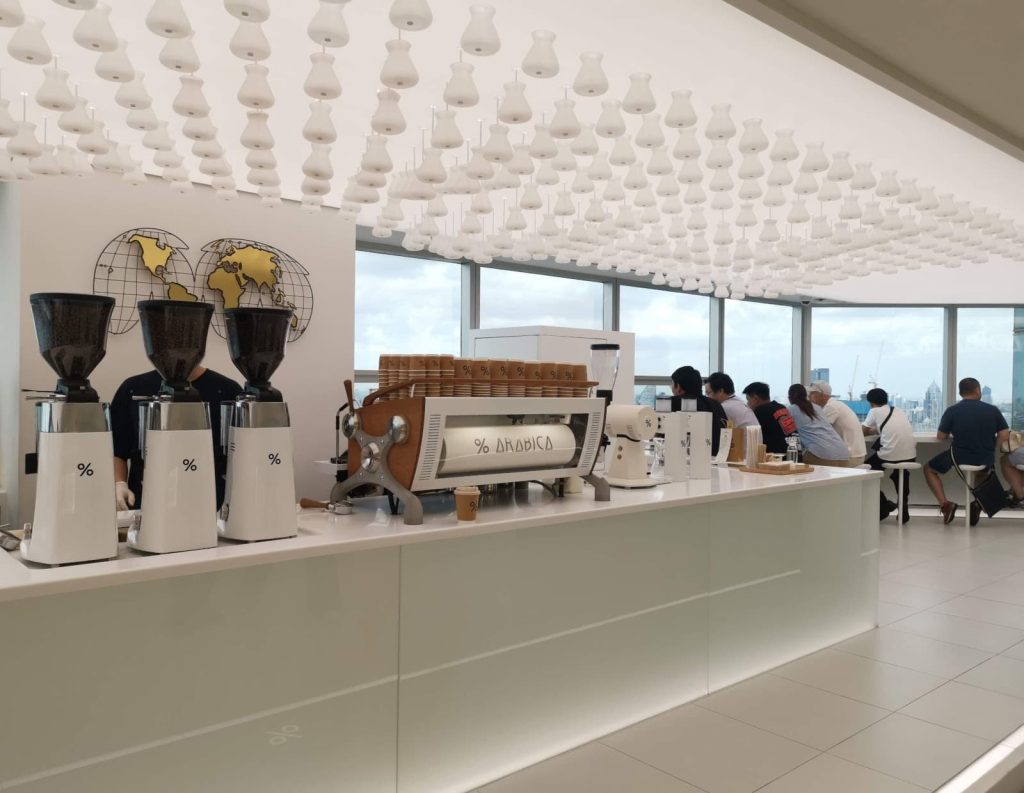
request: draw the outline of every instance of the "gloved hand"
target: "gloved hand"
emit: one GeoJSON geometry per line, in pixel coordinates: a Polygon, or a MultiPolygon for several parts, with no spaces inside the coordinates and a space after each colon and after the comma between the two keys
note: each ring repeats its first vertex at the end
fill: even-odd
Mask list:
{"type": "Polygon", "coordinates": [[[135,495],[129,488],[126,482],[120,481],[115,483],[115,495],[116,507],[118,511],[126,511],[134,507],[135,501],[135,495]]]}

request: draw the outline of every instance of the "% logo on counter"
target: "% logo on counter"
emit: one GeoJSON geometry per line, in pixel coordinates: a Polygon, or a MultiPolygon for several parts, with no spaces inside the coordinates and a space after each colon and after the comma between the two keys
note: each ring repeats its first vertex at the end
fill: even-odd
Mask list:
{"type": "Polygon", "coordinates": [[[300,739],[303,737],[299,732],[299,725],[286,725],[276,730],[265,733],[270,736],[268,743],[272,745],[282,745],[293,739],[300,739]]]}
{"type": "Polygon", "coordinates": [[[182,460],[182,466],[184,471],[189,472],[194,472],[198,470],[197,463],[196,465],[195,459],[186,459],[188,458],[182,460]]]}
{"type": "Polygon", "coordinates": [[[276,453],[268,454],[269,465],[281,465],[280,455],[276,453]]]}
{"type": "Polygon", "coordinates": [[[91,463],[87,462],[85,463],[79,463],[77,466],[78,476],[81,477],[85,476],[90,477],[94,476],[94,472],[92,468],[91,463]]]}

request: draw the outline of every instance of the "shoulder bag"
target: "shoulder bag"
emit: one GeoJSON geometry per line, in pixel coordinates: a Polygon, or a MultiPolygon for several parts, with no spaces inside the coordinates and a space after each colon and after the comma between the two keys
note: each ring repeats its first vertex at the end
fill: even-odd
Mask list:
{"type": "MultiPolygon", "coordinates": [[[[973,497],[979,504],[988,517],[992,517],[1006,506],[1006,493],[994,470],[990,468],[984,478],[973,486],[967,485],[970,492],[973,497]]],[[[967,484],[967,479],[955,459],[951,445],[950,450],[951,460],[959,478],[967,484]]]]}
{"type": "Polygon", "coordinates": [[[871,446],[871,450],[875,452],[879,451],[882,445],[882,431],[894,413],[894,406],[890,406],[890,411],[886,418],[878,428],[878,436],[871,446]]]}

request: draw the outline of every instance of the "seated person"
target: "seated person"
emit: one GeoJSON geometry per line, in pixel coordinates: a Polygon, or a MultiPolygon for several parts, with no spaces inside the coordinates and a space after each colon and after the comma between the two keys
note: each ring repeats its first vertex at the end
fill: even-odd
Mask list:
{"type": "Polygon", "coordinates": [[[863,430],[857,416],[847,404],[833,397],[831,385],[827,381],[819,380],[811,383],[807,390],[809,399],[821,409],[827,419],[846,444],[850,460],[849,465],[853,468],[863,463],[866,456],[866,450],[863,430]]]}
{"type": "Polygon", "coordinates": [[[771,399],[769,386],[761,382],[752,382],[742,391],[747,400],[747,406],[752,410],[762,429],[762,438],[768,453],[785,454],[787,450],[786,438],[797,433],[797,426],[788,408],[771,399]]]}
{"type": "Polygon", "coordinates": [[[1019,507],[1024,500],[1024,474],[1016,466],[1024,466],[1024,447],[1020,447],[1013,451],[1002,455],[1000,461],[1001,469],[1005,480],[1011,486],[1007,494],[1009,506],[1019,507]]]}
{"type": "MultiPolygon", "coordinates": [[[[941,477],[956,465],[980,465],[990,469],[994,464],[996,447],[1008,441],[1009,429],[1001,411],[996,406],[981,401],[981,385],[975,378],[964,378],[959,382],[958,389],[961,400],[946,410],[941,418],[936,436],[939,440],[952,439],[950,448],[931,459],[923,469],[930,488],[939,504],[944,523],[949,525],[954,519],[957,505],[946,498],[941,477]]],[[[976,525],[980,517],[982,507],[973,499],[970,505],[970,526],[976,525]]],[[[981,481],[988,471],[975,474],[975,481],[981,481]]]]}
{"type": "Polygon", "coordinates": [[[806,388],[801,384],[792,384],[788,392],[788,399],[793,409],[791,413],[796,424],[801,444],[804,450],[804,462],[808,464],[837,467],[849,467],[849,453],[845,443],[825,416],[822,410],[809,400],[806,388]]]}
{"type": "MultiPolygon", "coordinates": [[[[135,397],[152,397],[160,392],[162,376],[154,370],[125,379],[118,389],[110,405],[111,426],[113,437],[115,480],[115,496],[117,509],[122,511],[142,506],[144,475],[144,466],[139,447],[139,409],[135,397]]],[[[220,402],[233,400],[243,390],[238,383],[214,371],[198,366],[188,379],[210,408],[211,430],[214,446],[217,506],[221,507],[225,494],[226,454],[220,443],[221,421],[220,402]]]]}
{"type": "Polygon", "coordinates": [[[759,425],[757,418],[747,404],[736,395],[733,380],[729,375],[721,372],[715,372],[708,377],[705,386],[705,394],[710,398],[718,401],[722,406],[728,419],[732,422],[734,427],[739,428],[759,425]]]}
{"type": "Polygon", "coordinates": [[[700,372],[691,366],[683,366],[674,371],[671,376],[673,397],[671,403],[671,408],[673,412],[682,410],[682,398],[695,400],[698,412],[712,412],[712,456],[718,455],[721,432],[727,421],[727,416],[721,404],[717,401],[706,397],[702,392],[703,381],[700,372]]]}
{"type": "MultiPolygon", "coordinates": [[[[871,407],[862,427],[863,435],[877,435],[878,439],[872,447],[872,454],[865,460],[875,470],[883,470],[884,463],[915,462],[917,445],[910,422],[904,411],[888,405],[888,395],[886,391],[877,387],[867,391],[866,398],[871,407]]],[[[898,498],[899,488],[899,474],[902,473],[904,482],[902,520],[905,525],[909,520],[909,471],[892,470],[891,476],[898,498]]],[[[883,519],[896,510],[896,504],[888,500],[880,492],[880,519],[883,519]]]]}

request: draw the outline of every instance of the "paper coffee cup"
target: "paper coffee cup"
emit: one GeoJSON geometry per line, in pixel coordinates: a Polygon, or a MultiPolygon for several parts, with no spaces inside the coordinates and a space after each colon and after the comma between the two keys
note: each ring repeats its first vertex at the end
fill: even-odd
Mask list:
{"type": "Polygon", "coordinates": [[[455,488],[456,513],[458,521],[472,521],[476,520],[479,503],[480,491],[478,487],[474,486],[461,486],[455,488]]]}

